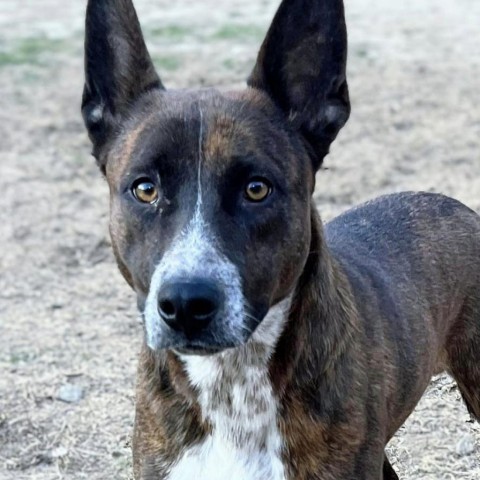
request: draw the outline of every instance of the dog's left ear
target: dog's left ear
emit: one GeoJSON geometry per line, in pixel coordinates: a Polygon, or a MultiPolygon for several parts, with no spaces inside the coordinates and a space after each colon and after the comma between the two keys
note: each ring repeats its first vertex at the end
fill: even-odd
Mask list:
{"type": "Polygon", "coordinates": [[[299,129],[312,149],[315,169],[319,168],[333,141],[348,119],[350,112],[350,105],[346,75],[347,39],[343,0],[283,0],[277,12],[259,53],[256,65],[248,81],[249,86],[266,91],[275,102],[283,111],[293,126],[299,129]]]}
{"type": "Polygon", "coordinates": [[[155,70],[145,44],[139,22],[131,0],[88,0],[85,39],[85,82],[82,101],[82,112],[85,124],[94,147],[93,153],[103,170],[104,166],[99,158],[102,147],[113,133],[119,121],[126,113],[129,107],[142,94],[153,89],[163,89],[163,86],[155,70]]]}

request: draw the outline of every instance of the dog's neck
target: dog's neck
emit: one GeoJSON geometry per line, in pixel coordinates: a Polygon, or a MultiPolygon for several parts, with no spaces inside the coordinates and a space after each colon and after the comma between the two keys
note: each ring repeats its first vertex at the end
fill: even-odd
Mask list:
{"type": "Polygon", "coordinates": [[[270,376],[277,392],[282,396],[290,389],[300,389],[336,370],[338,360],[346,350],[347,346],[352,347],[357,329],[358,315],[350,285],[341,267],[331,253],[325,241],[322,223],[315,208],[312,206],[312,232],[309,256],[302,274],[297,285],[289,316],[275,349],[275,353],[270,362],[270,376]],[[315,365],[315,370],[310,369],[308,365],[315,365]]]}

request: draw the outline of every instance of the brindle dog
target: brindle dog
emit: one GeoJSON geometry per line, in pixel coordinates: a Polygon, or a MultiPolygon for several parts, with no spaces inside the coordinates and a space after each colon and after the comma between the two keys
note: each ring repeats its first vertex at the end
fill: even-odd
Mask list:
{"type": "Polygon", "coordinates": [[[480,217],[456,200],[428,193],[403,193],[380,198],[343,214],[323,228],[311,197],[316,173],[337,134],[349,117],[350,108],[346,76],[346,32],[342,0],[283,0],[244,91],[222,92],[214,89],[166,91],[152,65],[131,0],[90,0],[87,9],[85,79],[82,111],[98,163],[110,186],[112,244],[120,270],[137,294],[145,325],[145,340],[140,357],[134,439],[134,467],[136,479],[261,480],[389,480],[397,478],[384,453],[384,447],[417,404],[432,375],[445,369],[455,378],[471,414],[480,419],[480,217]]]}

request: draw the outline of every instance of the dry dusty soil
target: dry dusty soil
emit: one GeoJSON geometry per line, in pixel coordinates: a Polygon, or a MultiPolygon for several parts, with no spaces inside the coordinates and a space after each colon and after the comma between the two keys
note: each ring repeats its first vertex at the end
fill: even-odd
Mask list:
{"type": "MultiPolygon", "coordinates": [[[[82,77],[83,0],[0,0],[0,480],[53,479],[127,479],[130,475],[129,437],[132,427],[135,366],[141,335],[134,297],[116,270],[109,244],[107,187],[95,167],[79,112],[82,77]]],[[[349,72],[353,109],[351,120],[338,139],[318,179],[316,199],[325,220],[357,203],[386,192],[421,189],[451,194],[480,212],[480,3],[476,0],[346,0],[350,40],[349,72]]],[[[156,63],[167,86],[222,85],[240,85],[251,68],[258,47],[278,0],[137,0],[138,9],[156,63]]],[[[402,480],[480,479],[480,424],[471,422],[454,383],[443,375],[435,379],[417,409],[391,443],[390,454],[402,480]]]]}

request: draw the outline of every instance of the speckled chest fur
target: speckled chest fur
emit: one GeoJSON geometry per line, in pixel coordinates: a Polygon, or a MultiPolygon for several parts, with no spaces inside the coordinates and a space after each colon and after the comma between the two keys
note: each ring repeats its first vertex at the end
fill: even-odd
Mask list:
{"type": "Polygon", "coordinates": [[[211,424],[213,430],[203,441],[185,450],[178,461],[171,469],[168,478],[174,480],[191,478],[217,480],[228,478],[232,480],[248,479],[255,480],[286,480],[286,473],[281,456],[283,447],[283,442],[278,425],[278,399],[275,394],[269,377],[268,362],[285,321],[291,301],[288,298],[270,312],[245,346],[213,356],[205,357],[187,356],[182,358],[189,381],[198,392],[198,398],[203,418],[211,424]]]}

